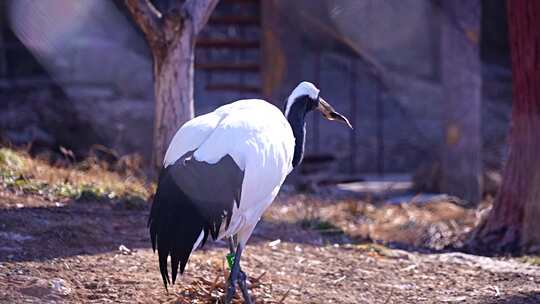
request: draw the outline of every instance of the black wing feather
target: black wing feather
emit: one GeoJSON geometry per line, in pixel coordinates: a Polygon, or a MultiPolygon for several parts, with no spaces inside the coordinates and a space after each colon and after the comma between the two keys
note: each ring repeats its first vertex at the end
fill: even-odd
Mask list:
{"type": "Polygon", "coordinates": [[[158,251],[160,270],[165,288],[170,284],[167,266],[167,257],[171,255],[172,281],[173,285],[176,280],[178,269],[183,273],[194,245],[202,230],[204,235],[201,244],[206,244],[209,233],[215,241],[218,236],[224,219],[227,227],[230,223],[234,202],[239,204],[244,173],[228,154],[215,164],[197,161],[192,156],[193,152],[188,152],[174,164],[162,169],[158,182],[158,186],[150,214],[148,224],[153,249],[158,251]]]}

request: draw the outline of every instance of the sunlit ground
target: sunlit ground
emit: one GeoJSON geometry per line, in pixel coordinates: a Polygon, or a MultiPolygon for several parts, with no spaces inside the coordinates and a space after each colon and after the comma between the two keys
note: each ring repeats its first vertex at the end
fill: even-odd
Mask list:
{"type": "MultiPolygon", "coordinates": [[[[334,199],[328,195],[300,194],[293,191],[284,191],[266,214],[256,230],[243,257],[243,268],[251,278],[250,288],[257,303],[538,303],[540,299],[540,268],[535,257],[515,259],[507,258],[487,258],[443,250],[461,242],[488,203],[478,209],[466,209],[451,202],[387,205],[350,199],[334,199]]],[[[88,169],[65,167],[60,169],[43,162],[44,170],[49,172],[47,183],[37,190],[27,184],[37,183],[41,176],[27,171],[10,182],[15,169],[12,158],[10,165],[2,159],[2,185],[0,195],[0,302],[13,303],[75,302],[114,303],[217,303],[222,296],[227,270],[225,266],[225,245],[219,242],[207,246],[193,255],[184,276],[168,293],[163,288],[157,265],[157,256],[150,250],[146,224],[148,204],[125,199],[85,196],[78,192],[78,182],[99,185],[90,175],[107,176],[122,183],[127,174],[107,171],[99,173],[88,169]],[[48,191],[48,186],[69,183],[76,194],[70,195],[48,191]],[[68,174],[62,179],[51,178],[56,174],[68,174]]],[[[130,180],[136,185],[146,185],[136,180],[130,180]]],[[[109,193],[110,189],[105,187],[102,194],[109,193]]]]}

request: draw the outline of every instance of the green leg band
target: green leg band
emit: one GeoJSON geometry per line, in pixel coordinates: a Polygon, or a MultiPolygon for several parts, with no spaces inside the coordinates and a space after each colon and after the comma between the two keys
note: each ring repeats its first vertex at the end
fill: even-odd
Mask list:
{"type": "Polygon", "coordinates": [[[228,253],[226,257],[229,268],[230,269],[232,269],[233,263],[234,265],[235,255],[232,253],[228,253]]]}

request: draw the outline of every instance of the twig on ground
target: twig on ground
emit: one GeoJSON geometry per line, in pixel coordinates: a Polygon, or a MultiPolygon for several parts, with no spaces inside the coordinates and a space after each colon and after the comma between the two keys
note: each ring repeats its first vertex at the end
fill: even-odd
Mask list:
{"type": "Polygon", "coordinates": [[[280,304],[284,303],[284,301],[288,296],[290,292],[292,289],[292,287],[290,287],[278,302],[278,304],[280,304]]]}
{"type": "Polygon", "coordinates": [[[339,278],[331,282],[334,284],[336,284],[346,279],[346,276],[343,276],[339,278]]]}
{"type": "Polygon", "coordinates": [[[218,283],[218,281],[220,276],[219,272],[216,276],[216,277],[213,282],[209,291],[209,296],[211,296],[212,292],[212,291],[216,290],[218,283]]]}
{"type": "Polygon", "coordinates": [[[222,259],[222,269],[225,282],[228,280],[228,271],[226,270],[225,263],[225,259],[222,259]]]}
{"type": "Polygon", "coordinates": [[[394,291],[394,288],[392,288],[390,292],[390,293],[387,298],[383,304],[385,304],[389,303],[389,301],[393,295],[394,291]]]}
{"type": "Polygon", "coordinates": [[[253,289],[258,287],[262,284],[261,283],[260,281],[263,276],[266,275],[267,272],[265,270],[263,273],[256,278],[252,279],[251,282],[252,280],[251,287],[253,289]]]}

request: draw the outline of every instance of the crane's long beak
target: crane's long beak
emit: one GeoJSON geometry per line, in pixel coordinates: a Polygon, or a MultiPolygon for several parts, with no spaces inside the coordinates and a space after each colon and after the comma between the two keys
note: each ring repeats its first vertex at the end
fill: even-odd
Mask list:
{"type": "Polygon", "coordinates": [[[346,117],[335,111],[333,107],[329,104],[321,97],[319,97],[317,109],[321,112],[324,117],[329,120],[333,120],[344,123],[344,124],[348,125],[352,130],[352,126],[346,117]]]}

